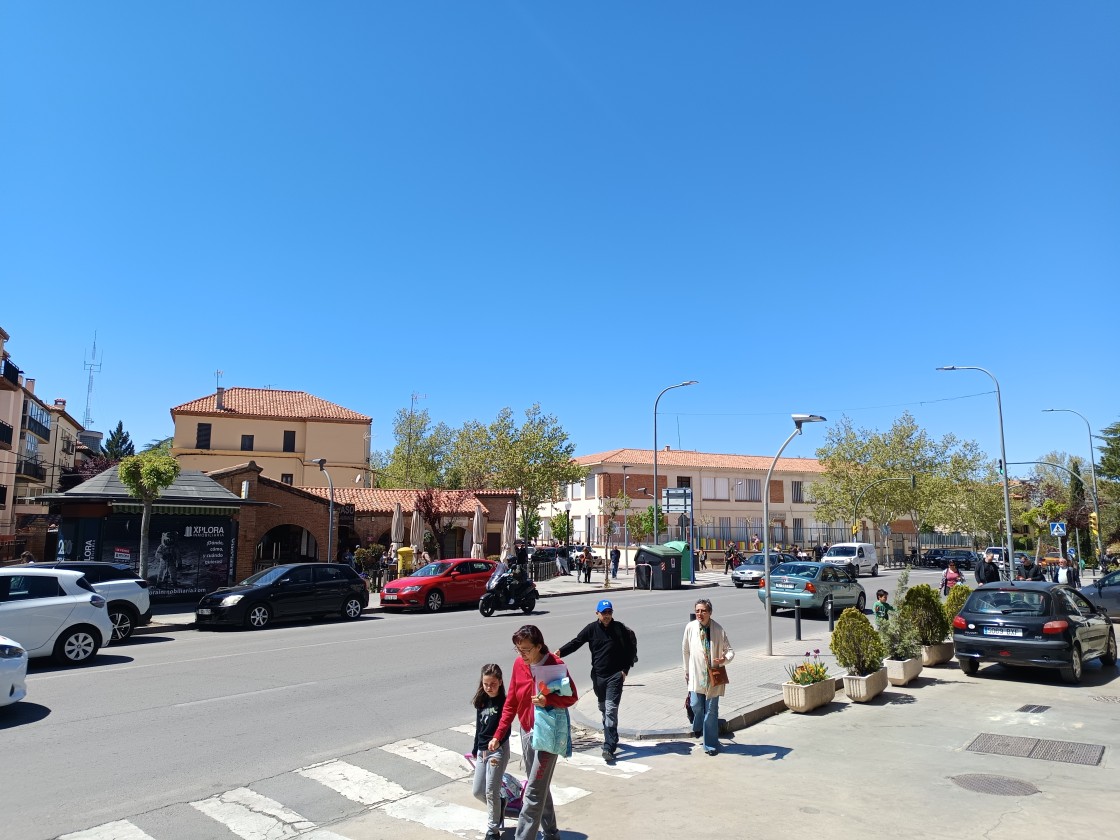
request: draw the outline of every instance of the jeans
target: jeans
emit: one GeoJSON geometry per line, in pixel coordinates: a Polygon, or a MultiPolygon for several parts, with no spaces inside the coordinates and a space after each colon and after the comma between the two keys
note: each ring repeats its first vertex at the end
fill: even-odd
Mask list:
{"type": "Polygon", "coordinates": [[[709,697],[694,691],[690,693],[690,703],[694,714],[693,729],[694,735],[697,731],[697,727],[702,727],[703,741],[703,746],[706,752],[718,751],[719,747],[719,696],[709,697]]]}
{"type": "Polygon", "coordinates": [[[603,719],[604,742],[604,749],[613,753],[618,746],[618,710],[620,703],[624,680],[624,674],[620,671],[606,678],[597,678],[593,673],[592,678],[593,688],[598,701],[598,706],[603,719]]]}
{"type": "Polygon", "coordinates": [[[487,805],[487,832],[500,832],[503,825],[503,805],[501,795],[502,780],[509,758],[510,751],[508,742],[501,745],[498,750],[492,752],[484,750],[479,753],[476,759],[473,782],[473,796],[487,805]]]}
{"type": "Polygon", "coordinates": [[[619,561],[620,559],[616,558],[611,561],[611,576],[616,579],[618,575],[619,561]]]}
{"type": "Polygon", "coordinates": [[[532,746],[531,732],[522,731],[521,736],[523,759],[527,774],[528,784],[524,793],[522,807],[513,840],[535,840],[538,828],[542,830],[546,840],[557,840],[560,836],[550,789],[551,780],[558,757],[554,754],[535,750],[532,746]]]}

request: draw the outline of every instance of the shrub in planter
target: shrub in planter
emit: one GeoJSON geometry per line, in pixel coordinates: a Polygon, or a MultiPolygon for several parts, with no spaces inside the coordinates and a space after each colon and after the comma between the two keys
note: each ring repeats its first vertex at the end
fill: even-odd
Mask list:
{"type": "Polygon", "coordinates": [[[947,618],[938,592],[926,583],[908,589],[899,610],[900,617],[904,616],[912,622],[916,630],[920,644],[926,646],[940,644],[948,639],[951,631],[951,620],[947,618]]]}
{"type": "Polygon", "coordinates": [[[850,607],[844,610],[836,624],[831,640],[830,647],[839,665],[845,668],[850,675],[863,676],[879,671],[883,666],[886,651],[881,638],[875,630],[867,616],[857,609],[850,607]]]}
{"type": "Polygon", "coordinates": [[[948,595],[942,606],[947,619],[951,625],[952,621],[963,607],[972,591],[971,588],[964,584],[959,584],[950,590],[948,595]]]}

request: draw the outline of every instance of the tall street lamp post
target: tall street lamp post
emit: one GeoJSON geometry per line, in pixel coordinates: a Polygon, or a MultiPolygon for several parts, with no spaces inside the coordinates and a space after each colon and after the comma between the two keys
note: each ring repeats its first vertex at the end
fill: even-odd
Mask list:
{"type": "Polygon", "coordinates": [[[319,469],[324,473],[328,481],[329,493],[329,514],[328,527],[327,550],[327,562],[332,563],[334,536],[333,538],[334,526],[334,493],[333,482],[329,472],[325,469],[326,459],[320,458],[318,459],[312,459],[311,463],[318,465],[319,469]]]}
{"type": "Polygon", "coordinates": [[[566,501],[564,505],[566,517],[565,542],[565,554],[566,564],[570,570],[571,559],[570,558],[571,530],[571,511],[572,505],[570,501],[566,501]]]}
{"type": "Polygon", "coordinates": [[[1009,484],[1003,422],[1000,386],[995,376],[989,371],[981,367],[973,366],[954,366],[939,366],[938,371],[974,370],[979,371],[989,376],[995,385],[997,401],[997,409],[999,424],[999,431],[1002,472],[1005,515],[1005,551],[1006,579],[1012,579],[1013,555],[1012,524],[1010,506],[1009,484]]]}
{"type": "MultiPolygon", "coordinates": [[[[629,572],[629,549],[628,526],[630,504],[627,500],[627,507],[624,513],[624,543],[625,569],[629,572]]],[[[628,476],[626,472],[630,466],[627,465],[622,466],[623,474],[623,494],[629,501],[626,485],[628,476]]]]}
{"type": "Polygon", "coordinates": [[[1093,494],[1094,510],[1097,522],[1096,538],[1098,565],[1103,554],[1103,548],[1100,533],[1100,518],[1095,460],[1092,430],[1089,421],[1079,412],[1069,409],[1047,409],[1043,412],[1062,412],[1073,413],[1080,417],[1085,422],[1089,436],[1091,467],[1091,473],[1093,488],[1093,494]]]}
{"type": "Polygon", "coordinates": [[[667,391],[677,388],[698,384],[697,380],[689,380],[668,387],[662,390],[655,399],[653,417],[653,495],[655,511],[654,522],[654,545],[659,544],[659,531],[656,510],[660,496],[658,482],[658,451],[657,428],[657,409],[659,400],[667,391]]]}
{"type": "Polygon", "coordinates": [[[823,416],[812,414],[792,414],[791,418],[796,428],[787,438],[777,452],[767,473],[763,490],[763,550],[765,566],[766,605],[767,621],[767,656],[773,656],[772,608],[771,597],[772,588],[769,546],[770,529],[769,514],[770,490],[770,481],[778,460],[786,447],[794,437],[801,434],[803,424],[809,422],[822,422],[827,419],[823,416]]]}

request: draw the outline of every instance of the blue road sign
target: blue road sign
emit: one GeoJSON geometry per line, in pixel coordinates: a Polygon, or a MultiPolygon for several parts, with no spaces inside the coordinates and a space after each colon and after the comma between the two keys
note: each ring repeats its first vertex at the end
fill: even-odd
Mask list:
{"type": "Polygon", "coordinates": [[[1049,522],[1051,536],[1066,536],[1067,531],[1065,522],[1049,522]]]}

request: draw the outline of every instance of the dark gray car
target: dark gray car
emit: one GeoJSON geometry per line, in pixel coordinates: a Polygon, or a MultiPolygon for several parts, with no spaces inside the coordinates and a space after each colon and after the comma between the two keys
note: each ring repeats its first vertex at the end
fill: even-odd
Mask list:
{"type": "Polygon", "coordinates": [[[1092,583],[1084,585],[1079,591],[1092,602],[1105,610],[1110,617],[1120,617],[1120,571],[1115,571],[1092,583]]]}

